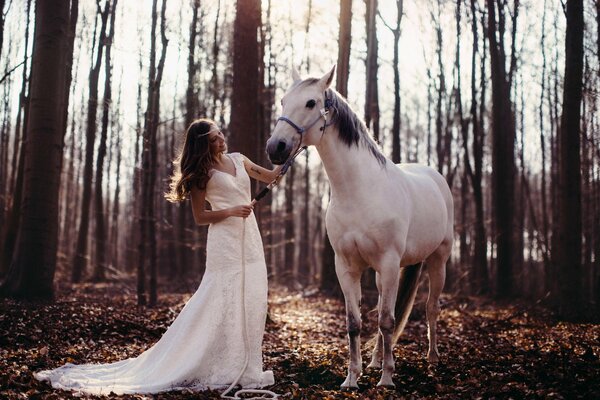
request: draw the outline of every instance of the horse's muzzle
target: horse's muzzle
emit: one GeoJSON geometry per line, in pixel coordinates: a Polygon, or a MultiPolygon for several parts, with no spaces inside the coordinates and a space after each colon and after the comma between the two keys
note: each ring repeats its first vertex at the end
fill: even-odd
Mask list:
{"type": "Polygon", "coordinates": [[[280,140],[274,140],[268,139],[266,149],[267,153],[271,162],[276,165],[280,165],[286,162],[290,155],[292,149],[292,145],[280,140]]]}

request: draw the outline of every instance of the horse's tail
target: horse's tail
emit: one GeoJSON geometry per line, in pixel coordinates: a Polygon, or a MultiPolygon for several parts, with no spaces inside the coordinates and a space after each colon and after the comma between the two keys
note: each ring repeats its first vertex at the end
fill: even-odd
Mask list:
{"type": "Polygon", "coordinates": [[[399,285],[395,309],[395,313],[396,325],[393,336],[393,343],[395,344],[402,333],[404,329],[412,309],[417,292],[421,272],[423,263],[402,267],[400,271],[399,285]]]}

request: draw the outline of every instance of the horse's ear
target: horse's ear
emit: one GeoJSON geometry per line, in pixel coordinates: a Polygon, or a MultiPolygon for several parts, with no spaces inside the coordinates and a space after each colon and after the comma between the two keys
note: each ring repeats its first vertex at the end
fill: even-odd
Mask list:
{"type": "Polygon", "coordinates": [[[295,66],[293,66],[292,69],[292,77],[294,82],[297,82],[301,80],[301,79],[300,75],[295,66]]]}
{"type": "Polygon", "coordinates": [[[331,84],[333,80],[334,72],[335,74],[336,65],[334,64],[331,70],[327,73],[320,79],[320,83],[323,85],[323,89],[327,89],[331,84]]]}

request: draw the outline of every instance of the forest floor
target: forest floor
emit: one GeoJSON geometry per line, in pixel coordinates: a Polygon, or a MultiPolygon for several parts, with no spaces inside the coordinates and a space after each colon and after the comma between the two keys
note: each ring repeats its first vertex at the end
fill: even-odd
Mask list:
{"type": "MultiPolygon", "coordinates": [[[[352,392],[339,391],[339,385],[344,381],[347,359],[344,307],[342,301],[325,297],[316,291],[300,293],[277,287],[270,288],[269,315],[264,341],[264,368],[274,370],[276,384],[268,389],[278,393],[285,399],[381,399],[414,398],[470,399],[481,398],[600,398],[600,325],[563,323],[543,308],[516,303],[500,305],[484,298],[443,296],[438,336],[441,362],[433,368],[426,363],[427,339],[424,306],[425,284],[421,290],[406,329],[395,349],[396,371],[394,376],[395,390],[376,388],[381,371],[365,370],[359,381],[360,390],[352,392]]],[[[191,295],[190,284],[178,293],[160,295],[159,305],[153,309],[137,307],[134,285],[113,284],[82,284],[70,289],[60,289],[55,303],[45,304],[0,300],[0,398],[19,399],[56,399],[89,397],[75,393],[57,390],[33,378],[32,372],[59,366],[65,363],[110,362],[137,355],[158,340],[191,295]]],[[[195,393],[180,391],[151,396],[133,395],[103,397],[114,399],[156,398],[161,399],[219,399],[218,391],[195,393]]],[[[370,359],[370,349],[365,343],[375,330],[375,315],[364,308],[363,343],[362,349],[364,366],[370,359]]]]}

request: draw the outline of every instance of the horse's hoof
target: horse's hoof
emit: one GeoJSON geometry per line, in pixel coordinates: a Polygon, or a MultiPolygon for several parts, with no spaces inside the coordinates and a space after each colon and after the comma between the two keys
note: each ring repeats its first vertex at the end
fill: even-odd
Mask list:
{"type": "Polygon", "coordinates": [[[344,385],[340,386],[341,391],[348,392],[354,392],[359,390],[359,387],[357,386],[342,386],[344,385]]]}
{"type": "Polygon", "coordinates": [[[429,353],[427,358],[429,363],[432,364],[437,364],[439,361],[439,356],[437,353],[433,352],[429,353]]]}
{"type": "Polygon", "coordinates": [[[377,385],[378,387],[382,387],[388,389],[395,389],[396,387],[394,383],[390,381],[391,382],[384,382],[382,379],[377,385]]]}
{"type": "Polygon", "coordinates": [[[346,391],[354,391],[359,389],[358,385],[356,381],[351,379],[352,378],[347,377],[343,384],[340,386],[341,390],[346,391]]]}
{"type": "Polygon", "coordinates": [[[368,364],[367,368],[372,369],[380,369],[382,365],[381,361],[373,360],[368,364]]]}

